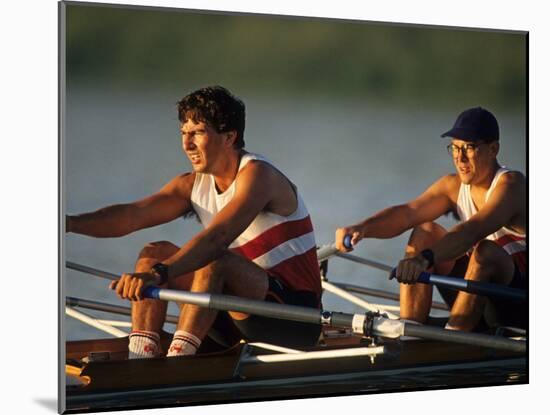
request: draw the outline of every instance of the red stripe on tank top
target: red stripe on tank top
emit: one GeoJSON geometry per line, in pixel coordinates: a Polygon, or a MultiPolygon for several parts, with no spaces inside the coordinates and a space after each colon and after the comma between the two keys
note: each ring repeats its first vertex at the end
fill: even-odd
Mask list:
{"type": "Polygon", "coordinates": [[[288,259],[267,270],[269,274],[275,276],[291,289],[295,291],[309,291],[315,293],[320,299],[321,291],[321,283],[320,274],[317,256],[316,247],[313,248],[300,255],[295,256],[288,259]]]}
{"type": "Polygon", "coordinates": [[[268,252],[287,241],[309,233],[313,231],[313,227],[309,215],[302,219],[293,221],[286,222],[276,225],[255,237],[255,238],[238,247],[232,248],[232,251],[247,258],[252,260],[268,252]]]}
{"type": "Polygon", "coordinates": [[[498,245],[503,246],[507,245],[508,243],[526,240],[524,236],[517,236],[509,234],[508,234],[501,237],[494,241],[498,244],[498,245]]]}
{"type": "Polygon", "coordinates": [[[527,255],[525,251],[524,251],[513,254],[512,256],[511,256],[519,271],[524,275],[526,275],[527,271],[527,255]]]}

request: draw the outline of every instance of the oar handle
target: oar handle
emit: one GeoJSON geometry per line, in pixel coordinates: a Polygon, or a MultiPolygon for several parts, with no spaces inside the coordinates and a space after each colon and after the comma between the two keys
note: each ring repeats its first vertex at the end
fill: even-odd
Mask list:
{"type": "MultiPolygon", "coordinates": [[[[488,296],[502,298],[518,302],[525,302],[527,298],[527,294],[525,290],[510,287],[499,284],[477,281],[467,280],[463,278],[448,276],[444,276],[422,272],[416,282],[435,285],[446,288],[463,291],[475,294],[488,296]]],[[[396,269],[394,268],[391,272],[392,279],[396,277],[396,269]]]]}
{"type": "Polygon", "coordinates": [[[351,244],[352,237],[353,236],[348,234],[346,235],[345,235],[343,240],[343,244],[346,248],[351,249],[352,247],[352,242],[351,244]]]}
{"type": "MultiPolygon", "coordinates": [[[[423,283],[428,284],[432,284],[436,282],[431,280],[432,274],[426,272],[422,272],[419,277],[417,281],[423,283]]],[[[393,272],[396,270],[394,269],[392,272],[393,272]]]]}
{"type": "Polygon", "coordinates": [[[160,299],[160,296],[161,288],[160,288],[156,286],[149,286],[144,289],[142,293],[144,297],[152,299],[160,299]]]}

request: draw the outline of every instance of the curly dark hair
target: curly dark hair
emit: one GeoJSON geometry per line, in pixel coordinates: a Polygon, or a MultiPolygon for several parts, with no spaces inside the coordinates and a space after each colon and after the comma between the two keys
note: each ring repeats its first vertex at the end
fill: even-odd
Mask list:
{"type": "Polygon", "coordinates": [[[211,126],[219,133],[232,131],[236,131],[237,137],[234,146],[240,149],[244,147],[245,111],[245,106],[242,100],[232,94],[226,89],[220,86],[211,86],[200,89],[189,94],[183,98],[177,103],[178,115],[179,120],[183,123],[190,119],[196,123],[201,122],[207,123],[211,126]]]}

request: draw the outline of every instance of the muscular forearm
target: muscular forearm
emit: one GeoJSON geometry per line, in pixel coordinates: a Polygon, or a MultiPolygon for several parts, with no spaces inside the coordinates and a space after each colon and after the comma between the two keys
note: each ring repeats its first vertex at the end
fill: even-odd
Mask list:
{"type": "Polygon", "coordinates": [[[96,237],[118,237],[126,235],[136,230],[134,217],[136,216],[135,208],[130,205],[122,204],[115,205],[100,209],[94,212],[71,216],[66,216],[66,231],[96,237]]]}
{"type": "Polygon", "coordinates": [[[365,238],[377,238],[384,239],[396,237],[415,225],[411,220],[411,214],[410,209],[405,205],[398,205],[387,208],[364,220],[361,224],[365,238]]]}
{"type": "Polygon", "coordinates": [[[205,230],[197,235],[190,241],[181,248],[178,252],[168,259],[162,262],[170,267],[168,273],[170,280],[201,268],[205,266],[220,257],[227,249],[230,243],[221,232],[205,230]]]}
{"type": "Polygon", "coordinates": [[[451,260],[455,259],[463,255],[477,243],[482,237],[473,229],[467,224],[459,224],[453,228],[431,248],[434,254],[434,261],[439,262],[451,260]]]}

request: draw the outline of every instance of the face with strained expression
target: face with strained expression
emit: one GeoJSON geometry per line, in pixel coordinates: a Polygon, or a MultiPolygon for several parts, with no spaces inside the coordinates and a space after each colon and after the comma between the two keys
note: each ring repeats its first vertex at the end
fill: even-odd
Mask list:
{"type": "Polygon", "coordinates": [[[498,142],[494,141],[489,143],[476,141],[474,142],[457,139],[453,139],[448,147],[449,153],[453,159],[454,164],[461,182],[465,184],[477,184],[487,179],[496,160],[496,156],[498,152],[499,146],[498,142]]]}
{"type": "Polygon", "coordinates": [[[190,161],[194,172],[214,174],[224,166],[224,160],[227,156],[227,152],[232,146],[234,136],[234,132],[219,133],[207,123],[203,122],[196,122],[191,119],[187,119],[181,126],[182,147],[190,161]]]}

